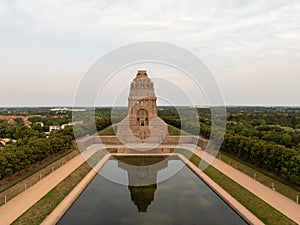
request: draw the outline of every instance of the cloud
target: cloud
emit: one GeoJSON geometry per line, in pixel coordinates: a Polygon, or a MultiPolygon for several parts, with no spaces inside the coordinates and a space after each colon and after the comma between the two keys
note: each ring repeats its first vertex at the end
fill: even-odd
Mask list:
{"type": "Polygon", "coordinates": [[[142,40],[157,39],[181,43],[188,42],[192,45],[204,42],[211,44],[216,41],[226,46],[231,43],[239,46],[248,41],[264,40],[282,33],[294,33],[299,27],[299,3],[280,1],[276,4],[265,1],[247,1],[243,4],[238,1],[153,1],[88,1],[72,0],[40,1],[31,0],[25,1],[18,0],[9,6],[14,10],[15,18],[24,29],[23,31],[37,35],[53,36],[64,39],[93,39],[110,37],[121,42],[136,40],[142,40]]]}
{"type": "MultiPolygon", "coordinates": [[[[33,74],[42,73],[45,79],[50,79],[54,74],[58,74],[57,68],[71,74],[76,70],[82,72],[93,62],[87,60],[95,59],[111,49],[135,41],[154,40],[170,42],[186,48],[197,54],[212,71],[230,97],[228,101],[232,103],[237,102],[248,101],[231,93],[240,90],[238,86],[248,84],[253,92],[245,92],[245,95],[252,95],[254,90],[261,90],[258,86],[268,80],[273,81],[272,85],[278,87],[284,87],[288,94],[288,85],[300,84],[300,72],[296,65],[300,58],[300,2],[284,0],[274,1],[263,0],[243,1],[224,0],[214,1],[179,0],[169,1],[104,1],[62,0],[44,1],[28,0],[0,1],[0,24],[3,34],[0,38],[0,47],[7,52],[0,54],[0,58],[5,60],[6,64],[1,65],[0,74],[11,69],[5,68],[13,65],[19,65],[16,73],[21,74],[26,65],[32,67],[28,71],[33,74]],[[283,78],[286,71],[294,76],[289,79],[283,78]],[[35,61],[40,62],[39,66],[34,66],[35,61]],[[275,75],[279,79],[272,79],[275,75]],[[42,63],[41,56],[45,59],[42,63]],[[293,83],[288,81],[293,78],[293,83]]],[[[296,104],[299,99],[289,95],[296,104]]],[[[266,101],[273,101],[271,93],[266,101]]],[[[70,79],[72,75],[65,75],[70,79]]],[[[275,92],[270,88],[270,93],[275,92]]]]}
{"type": "Polygon", "coordinates": [[[9,6],[4,2],[0,1],[0,16],[3,16],[8,14],[10,10],[9,6]]]}
{"type": "Polygon", "coordinates": [[[246,104],[244,103],[255,105],[255,104],[264,105],[264,104],[271,105],[298,105],[297,96],[300,96],[300,91],[299,87],[300,81],[300,70],[297,62],[290,62],[283,57],[279,60],[273,59],[246,63],[237,65],[226,72],[219,78],[219,83],[224,93],[227,104],[246,104]]]}

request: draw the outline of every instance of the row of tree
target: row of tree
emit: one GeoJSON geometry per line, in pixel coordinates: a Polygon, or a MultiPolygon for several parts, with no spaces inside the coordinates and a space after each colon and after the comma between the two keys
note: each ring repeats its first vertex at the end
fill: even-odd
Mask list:
{"type": "Polygon", "coordinates": [[[290,148],[298,148],[298,146],[300,142],[300,132],[296,129],[289,127],[282,127],[278,125],[277,126],[271,125],[261,125],[254,127],[245,121],[239,122],[230,121],[227,123],[227,127],[228,131],[237,134],[248,137],[256,137],[260,139],[278,144],[283,145],[290,148]]]}
{"type": "Polygon", "coordinates": [[[17,142],[8,145],[0,151],[0,179],[6,176],[10,176],[21,169],[25,169],[29,167],[33,164],[44,159],[49,156],[60,151],[70,148],[71,142],[73,138],[73,132],[72,127],[68,127],[64,129],[50,134],[48,138],[43,137],[43,138],[37,136],[31,137],[27,140],[23,139],[18,139],[17,142]]]}
{"type": "Polygon", "coordinates": [[[294,150],[281,145],[278,145],[261,140],[257,138],[251,137],[246,137],[238,135],[232,134],[226,134],[222,146],[222,151],[229,153],[238,157],[244,160],[260,167],[264,168],[277,174],[295,184],[300,184],[300,155],[299,151],[294,150]]]}

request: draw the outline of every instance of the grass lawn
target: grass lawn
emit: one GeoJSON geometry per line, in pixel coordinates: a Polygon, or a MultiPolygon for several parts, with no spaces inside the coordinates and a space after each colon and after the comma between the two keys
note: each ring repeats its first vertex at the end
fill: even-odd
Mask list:
{"type": "Polygon", "coordinates": [[[106,135],[110,136],[112,135],[116,135],[115,130],[117,133],[117,125],[111,125],[98,132],[98,135],[102,136],[106,136],[106,135]]]}
{"type": "MultiPolygon", "coordinates": [[[[276,224],[280,225],[297,224],[291,220],[287,217],[259,198],[231,179],[224,174],[218,170],[211,166],[208,166],[203,172],[227,192],[237,200],[255,215],[263,222],[270,225],[276,225],[276,224]]],[[[185,149],[176,149],[175,152],[180,153],[190,160],[192,163],[198,167],[201,160],[198,156],[185,149]]]]}
{"type": "Polygon", "coordinates": [[[183,135],[191,135],[185,131],[179,129],[171,125],[168,125],[168,130],[170,135],[178,136],[183,135]]]}

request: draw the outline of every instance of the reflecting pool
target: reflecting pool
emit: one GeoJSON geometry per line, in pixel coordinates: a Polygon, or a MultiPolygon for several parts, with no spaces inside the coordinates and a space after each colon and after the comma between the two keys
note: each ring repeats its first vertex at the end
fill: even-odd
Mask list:
{"type": "Polygon", "coordinates": [[[213,191],[177,157],[151,156],[122,156],[109,159],[99,173],[105,173],[105,177],[112,176],[110,181],[97,173],[95,177],[61,219],[58,224],[62,225],[65,224],[114,224],[119,225],[126,224],[130,225],[135,224],[153,225],[152,224],[174,225],[191,224],[195,225],[226,224],[248,224],[213,191]],[[159,182],[161,176],[177,168],[181,168],[175,175],[165,181],[159,182]],[[129,185],[123,185],[112,181],[123,180],[119,183],[126,183],[129,185]]]}

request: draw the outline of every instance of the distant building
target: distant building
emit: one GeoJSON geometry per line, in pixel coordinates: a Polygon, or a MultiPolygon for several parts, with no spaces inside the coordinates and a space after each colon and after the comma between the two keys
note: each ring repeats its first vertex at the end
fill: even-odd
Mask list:
{"type": "Polygon", "coordinates": [[[2,146],[3,147],[9,142],[16,142],[16,140],[8,138],[2,138],[4,139],[0,139],[0,144],[1,142],[0,146],[1,144],[0,148],[2,146]]]}
{"type": "Polygon", "coordinates": [[[17,123],[14,119],[10,119],[6,122],[8,122],[8,124],[12,125],[16,125],[17,123]]]}
{"type": "Polygon", "coordinates": [[[80,112],[86,111],[86,109],[80,108],[69,108],[63,107],[65,108],[54,108],[50,109],[50,111],[55,112],[64,112],[69,111],[74,112],[78,112],[82,111],[80,112]]]}
{"type": "Polygon", "coordinates": [[[56,131],[62,129],[60,128],[62,127],[58,126],[54,125],[56,126],[49,126],[49,133],[53,132],[51,131],[56,131]]]}
{"type": "Polygon", "coordinates": [[[44,127],[44,123],[42,122],[37,122],[34,124],[39,125],[42,127],[44,127]]]}
{"type": "Polygon", "coordinates": [[[58,125],[49,126],[49,132],[46,133],[51,133],[51,131],[55,131],[63,129],[65,129],[66,126],[71,126],[79,124],[81,124],[84,122],[82,121],[76,121],[72,122],[67,123],[69,124],[64,124],[60,126],[58,125]]]}
{"type": "Polygon", "coordinates": [[[192,106],[192,108],[197,108],[202,109],[200,108],[204,109],[202,108],[207,109],[210,107],[207,105],[194,105],[196,106],[192,106]]]}
{"type": "Polygon", "coordinates": [[[22,119],[25,126],[30,127],[31,122],[28,119],[34,116],[19,116],[9,115],[7,116],[0,116],[0,120],[6,120],[9,124],[14,125],[18,124],[17,123],[14,119],[18,118],[22,119]]]}
{"type": "Polygon", "coordinates": [[[59,128],[63,129],[67,126],[71,126],[81,124],[84,122],[82,121],[73,121],[75,122],[70,122],[67,124],[60,125],[62,126],[59,128]]]}

